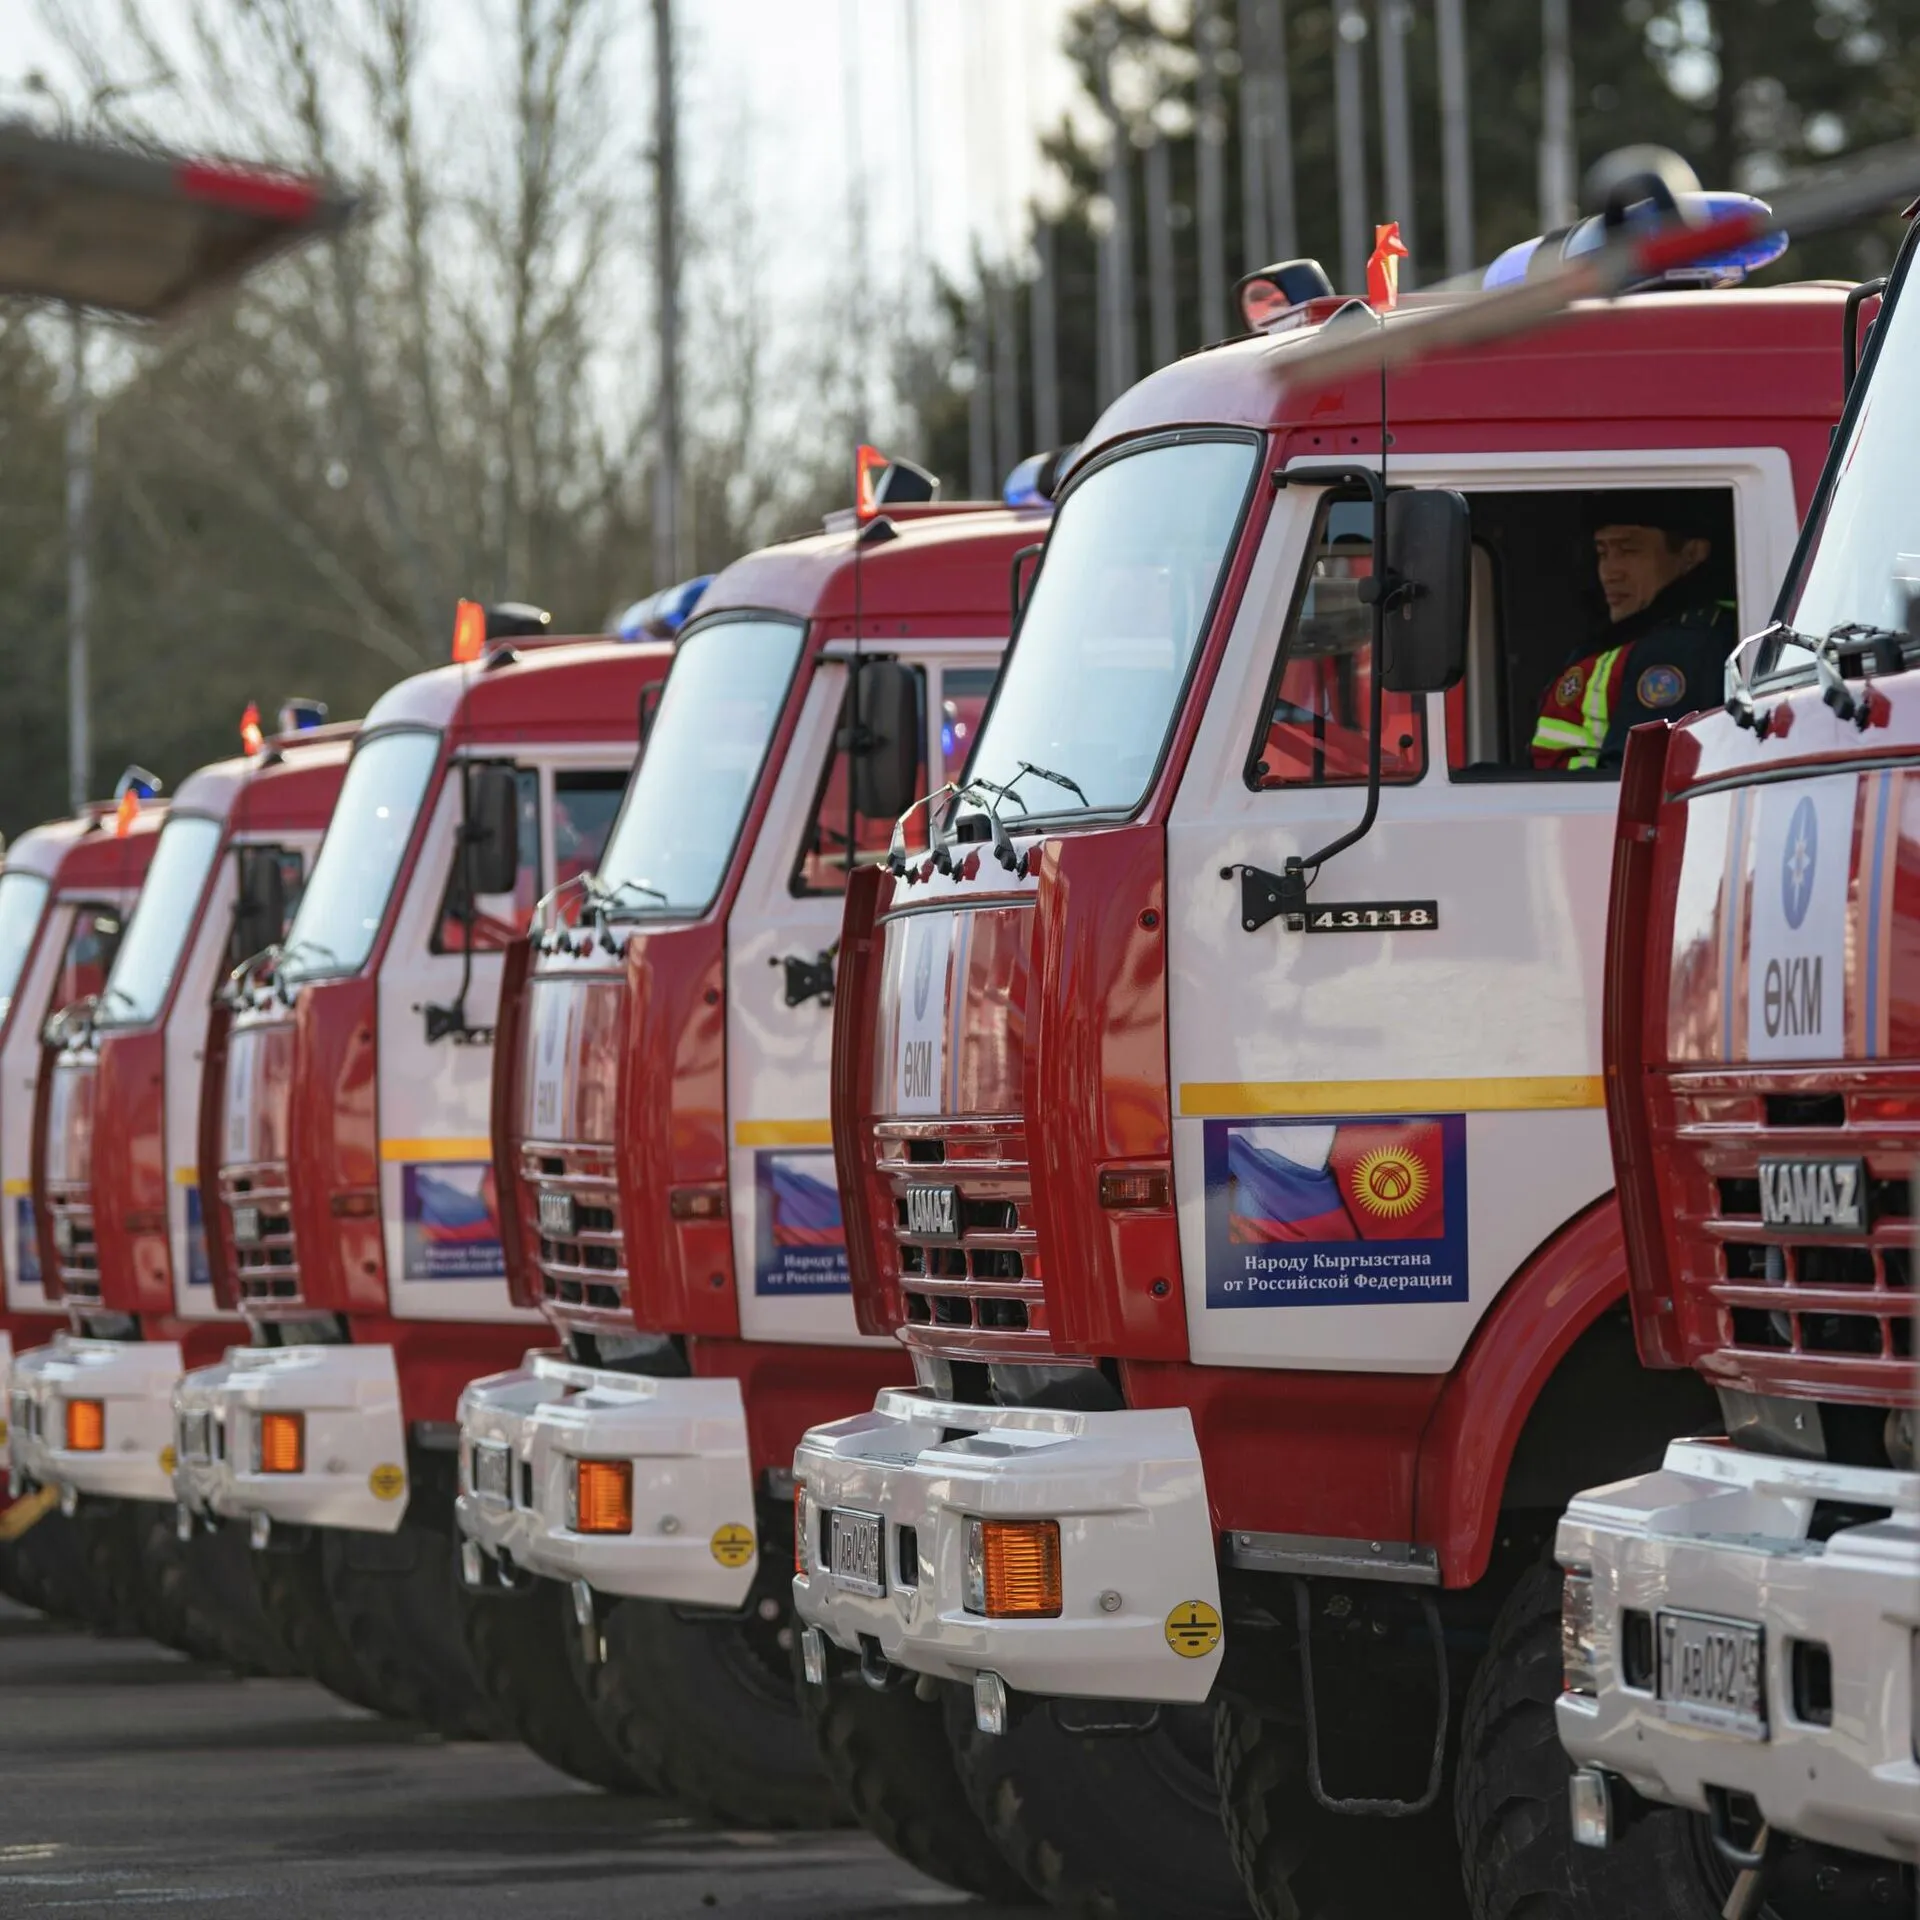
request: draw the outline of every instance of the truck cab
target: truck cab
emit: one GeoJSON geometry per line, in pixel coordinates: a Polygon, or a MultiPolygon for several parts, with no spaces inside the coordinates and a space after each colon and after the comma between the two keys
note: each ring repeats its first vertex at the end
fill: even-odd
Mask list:
{"type": "MultiPolygon", "coordinates": [[[[31,1187],[33,1117],[42,1061],[41,1027],[51,1013],[101,992],[121,930],[154,847],[159,811],[137,832],[115,833],[111,807],[102,805],[69,820],[47,823],[16,838],[0,865],[0,1074],[0,1272],[0,1443],[13,1413],[8,1376],[13,1355],[43,1345],[68,1324],[61,1303],[44,1287],[31,1187]]],[[[24,1534],[25,1514],[13,1517],[13,1528],[24,1534]]],[[[57,1495],[42,1498],[43,1510],[57,1495]]]]}
{"type": "Polygon", "coordinates": [[[283,947],[247,981],[216,1046],[201,1123],[213,1276],[247,1326],[249,1341],[182,1379],[175,1396],[177,1497],[193,1512],[245,1521],[256,1549],[337,1565],[335,1583],[349,1595],[421,1573],[420,1612],[382,1613],[386,1705],[440,1725],[467,1727],[471,1677],[440,1639],[450,1620],[451,1463],[459,1389],[517,1356],[536,1317],[508,1298],[488,1131],[492,1052],[503,955],[543,896],[593,867],[633,759],[642,700],[671,657],[666,646],[548,637],[536,610],[469,607],[476,624],[466,660],[404,680],[376,702],[355,745],[333,821],[283,947]]]}
{"type": "MultiPolygon", "coordinates": [[[[1055,1860],[1060,1891],[1134,1910],[1243,1897],[1219,1839],[1210,1733],[1178,1710],[1226,1697],[1224,1812],[1257,1899],[1281,1911],[1343,1824],[1328,1811],[1428,1817],[1437,1832],[1451,1701],[1474,1670],[1458,1657],[1545,1546],[1564,1495],[1688,1429],[1702,1397],[1638,1391],[1602,1094],[1599,1012],[1617,768],[1542,767],[1533,749],[1543,701],[1609,632],[1596,592],[1594,533],[1631,491],[1685,492],[1715,518],[1713,592],[1747,620],[1771,602],[1836,419],[1838,287],[1648,291],[1583,309],[1537,339],[1319,386],[1288,380],[1288,356],[1331,329],[1403,325],[1354,301],[1305,297],[1263,331],[1159,371],[1116,402],[1080,450],[943,846],[857,884],[848,901],[836,1022],[836,1142],[858,1323],[913,1354],[918,1384],[801,1440],[796,1603],[813,1661],[824,1642],[974,1691],[960,1770],[1006,1849],[1055,1860]],[[1460,610],[1432,663],[1394,651],[1422,602],[1460,610]],[[1634,1389],[1616,1417],[1587,1418],[1617,1384],[1634,1389]],[[1041,1712],[1026,1694],[1113,1705],[1041,1712]]],[[[1691,706],[1720,692],[1658,675],[1640,694],[1691,706]]]]}
{"type": "MultiPolygon", "coordinates": [[[[743,558],[712,579],[681,639],[648,744],[577,926],[540,927],[516,964],[496,1062],[497,1169],[517,1297],[541,1309],[562,1343],[463,1394],[461,1519],[470,1581],[486,1589],[535,1577],[574,1585],[582,1618],[615,1664],[630,1633],[753,1641],[761,1704],[759,1803],[727,1801],[697,1764],[748,1722],[745,1699],[707,1725],[693,1696],[659,1696],[657,1718],[685,1717],[675,1792],[752,1821],[781,1820],[780,1743],[795,1751],[799,1801],[824,1802],[824,1782],[791,1704],[786,1650],[766,1624],[786,1619],[792,1447],[806,1427],[911,1376],[897,1343],[861,1336],[850,1299],[829,1121],[835,954],[847,875],[884,859],[899,813],[958,774],[985,707],[1009,626],[1009,569],[1045,535],[1047,504],[887,504],[884,497],[813,534],[743,558]],[[664,1603],[709,1611],[678,1623],[664,1603]]],[[[719,1681],[690,1650],[680,1673],[719,1681]]]]}
{"type": "Polygon", "coordinates": [[[68,1007],[48,1028],[36,1099],[33,1182],[40,1262],[70,1327],[16,1367],[14,1385],[31,1403],[27,1426],[14,1430],[15,1470],[35,1484],[58,1487],[64,1504],[101,1498],[173,1505],[171,1391],[182,1370],[220,1351],[237,1327],[213,1296],[198,1175],[198,1115],[210,1009],[230,970],[278,937],[334,803],[353,730],[319,727],[277,736],[256,755],[206,766],[183,782],[152,837],[151,866],[98,994],[68,1007]]]}
{"type": "Polygon", "coordinates": [[[1776,1881],[1807,1853],[1863,1901],[1911,1902],[1919,1850],[1920,1473],[1915,1453],[1913,1169],[1920,1142],[1920,1041],[1910,947],[1920,809],[1920,678],[1915,677],[1920,531],[1908,469],[1920,418],[1920,305],[1910,228],[1772,621],[1735,656],[1726,711],[1635,733],[1622,779],[1605,1026],[1609,1099],[1637,1345],[1649,1369],[1689,1370],[1713,1390],[1719,1415],[1704,1437],[1677,1439],[1654,1470],[1579,1493],[1557,1533],[1567,1654],[1557,1724],[1572,1761],[1575,1828],[1599,1874],[1658,1807],[1710,1829],[1722,1852],[1776,1881]]]}

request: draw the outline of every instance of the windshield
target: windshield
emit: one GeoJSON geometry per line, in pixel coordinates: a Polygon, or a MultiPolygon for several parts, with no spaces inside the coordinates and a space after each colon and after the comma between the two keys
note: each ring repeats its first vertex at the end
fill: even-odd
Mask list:
{"type": "Polygon", "coordinates": [[[0,1024],[5,1021],[49,891],[47,880],[23,870],[0,872],[0,1024]]]}
{"type": "Polygon", "coordinates": [[[103,989],[97,1017],[101,1024],[145,1025],[159,1018],[195,919],[206,880],[222,838],[222,822],[209,817],[175,814],[163,827],[148,871],[103,989]]]}
{"type": "Polygon", "coordinates": [[[599,870],[612,912],[701,913],[720,887],[798,662],[805,630],[797,622],[769,619],[722,620],[690,632],[674,660],[652,730],[599,870]]]}
{"type": "MultiPolygon", "coordinates": [[[[1871,374],[1785,617],[1798,633],[1820,639],[1847,625],[1889,629],[1903,636],[1920,630],[1920,494],[1911,483],[1914,449],[1920,445],[1920,303],[1906,274],[1906,290],[1878,320],[1881,336],[1871,374]]],[[[1802,656],[1790,652],[1778,664],[1791,669],[1801,664],[1802,656]]]]}
{"type": "Polygon", "coordinates": [[[287,936],[280,971],[284,980],[357,972],[371,952],[441,746],[438,733],[413,729],[374,735],[359,746],[351,758],[331,820],[287,936]]]}
{"type": "Polygon", "coordinates": [[[1231,548],[1261,450],[1257,438],[1234,436],[1156,444],[1096,469],[1065,498],[967,777],[1011,790],[1016,811],[1052,815],[1083,810],[1129,814],[1146,794],[1231,548]]]}

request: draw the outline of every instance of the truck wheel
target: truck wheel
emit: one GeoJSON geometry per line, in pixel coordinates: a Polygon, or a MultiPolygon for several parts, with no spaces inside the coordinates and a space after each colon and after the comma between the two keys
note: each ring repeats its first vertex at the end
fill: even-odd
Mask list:
{"type": "MultiPolygon", "coordinates": [[[[1560,1570],[1549,1561],[1525,1571],[1494,1621],[1489,1647],[1467,1696],[1455,1809],[1465,1877],[1476,1920],[1616,1920],[1646,1912],[1670,1920],[1718,1920],[1733,1886],[1734,1871],[1713,1849],[1705,1817],[1680,1807],[1645,1806],[1613,1846],[1600,1851],[1574,1845],[1568,1815],[1569,1760],[1558,1738],[1553,1706],[1561,1691],[1560,1570]]],[[[1789,1842],[1771,1864],[1761,1920],[1838,1920],[1887,1912],[1899,1899],[1890,1864],[1789,1842]]]]}
{"type": "Polygon", "coordinates": [[[857,1661],[828,1642],[826,1684],[810,1686],[800,1672],[796,1639],[795,1674],[802,1714],[810,1727],[829,1780],[866,1830],[919,1872],[1000,1906],[1033,1905],[1037,1895],[1003,1857],[961,1789],[941,1698],[921,1700],[911,1683],[877,1692],[862,1680],[857,1661]]]}
{"type": "Polygon", "coordinates": [[[276,1636],[285,1644],[299,1671],[347,1703],[397,1720],[408,1717],[403,1708],[383,1697],[342,1633],[327,1593],[319,1540],[313,1538],[300,1547],[251,1553],[252,1572],[262,1612],[276,1636]]]}
{"type": "Polygon", "coordinates": [[[603,1659],[587,1667],[577,1633],[567,1636],[572,1657],[580,1661],[596,1720],[623,1760],[666,1793],[729,1825],[774,1829],[821,1828],[845,1823],[849,1816],[832,1787],[795,1699],[790,1671],[791,1603],[769,1588],[751,1595],[742,1615],[685,1615],[665,1603],[638,1599],[616,1601],[602,1623],[603,1659]]]}
{"type": "Polygon", "coordinates": [[[143,1583],[136,1531],[127,1504],[116,1500],[83,1502],[70,1522],[81,1568],[76,1597],[82,1622],[95,1633],[110,1637],[153,1636],[142,1598],[143,1583]]]}
{"type": "Polygon", "coordinates": [[[621,1757],[601,1729],[578,1679],[578,1665],[568,1657],[565,1636],[578,1636],[568,1589],[556,1582],[540,1578],[528,1592],[478,1596],[462,1586],[458,1598],[466,1648],[492,1710],[508,1731],[540,1758],[563,1773],[615,1794],[645,1794],[653,1785],[621,1757]]]}
{"type": "Polygon", "coordinates": [[[488,1739],[505,1730],[487,1702],[461,1632],[451,1499],[437,1500],[416,1479],[406,1518],[393,1535],[330,1529],[322,1536],[321,1557],[328,1596],[341,1631],[380,1697],[397,1711],[452,1739],[488,1739]]]}
{"type": "Polygon", "coordinates": [[[955,1687],[946,1702],[949,1740],[969,1802],[1008,1863],[1055,1908],[1093,1920],[1238,1920],[1249,1908],[1229,1850],[1211,1765],[1211,1707],[1163,1707],[1151,1728],[1083,1733],[1064,1729],[1051,1703],[1030,1696],[1010,1695],[1007,1732],[989,1736],[976,1730],[970,1694],[955,1687]]]}
{"type": "Polygon", "coordinates": [[[173,1511],[156,1508],[143,1519],[142,1555],[146,1589],[153,1609],[165,1618],[177,1639],[167,1639],[202,1659],[227,1666],[245,1677],[289,1677],[301,1669],[266,1617],[248,1561],[250,1549],[238,1524],[226,1523],[213,1532],[198,1528],[188,1542],[179,1541],[173,1511]]]}
{"type": "Polygon", "coordinates": [[[60,1621],[79,1622],[84,1615],[80,1596],[83,1578],[74,1523],[55,1511],[45,1514],[0,1551],[0,1591],[21,1603],[60,1621]]]}
{"type": "Polygon", "coordinates": [[[129,1519],[139,1563],[142,1613],[152,1638],[201,1662],[221,1663],[224,1657],[218,1632],[185,1545],[178,1540],[173,1511],[151,1502],[130,1508],[129,1519]]]}
{"type": "MultiPolygon", "coordinates": [[[[1401,1819],[1331,1813],[1314,1800],[1309,1781],[1304,1726],[1294,1719],[1267,1719],[1236,1703],[1227,1703],[1219,1709],[1214,1754],[1225,1826],[1243,1884],[1258,1920],[1370,1920],[1375,1913],[1418,1912],[1432,1920],[1466,1913],[1444,1789],[1440,1800],[1424,1814],[1401,1819]]],[[[1431,1762],[1431,1720],[1410,1728],[1398,1790],[1406,1794],[1431,1762]]],[[[1377,1752],[1388,1715],[1368,1715],[1367,1742],[1377,1752]]],[[[1341,1789],[1330,1760],[1325,1778],[1341,1789]]]]}

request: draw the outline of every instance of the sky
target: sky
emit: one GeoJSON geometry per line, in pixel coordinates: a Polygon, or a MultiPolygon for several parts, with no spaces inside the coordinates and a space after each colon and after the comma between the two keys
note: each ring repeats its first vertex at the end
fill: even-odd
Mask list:
{"type": "MultiPolygon", "coordinates": [[[[1072,76],[1057,47],[1069,0],[676,0],[676,29],[683,63],[682,118],[690,203],[697,204],[701,184],[747,159],[756,211],[793,272],[808,254],[844,247],[854,159],[867,204],[871,270],[882,279],[910,273],[922,258],[962,272],[976,243],[997,258],[1020,245],[1020,210],[1043,185],[1035,133],[1057,121],[1073,95],[1072,76]],[[908,54],[916,41],[919,85],[914,87],[908,54]],[[920,218],[915,216],[916,151],[920,218]]],[[[27,74],[42,71],[70,98],[81,92],[52,25],[61,4],[98,24],[110,44],[116,9],[132,6],[164,43],[179,33],[188,0],[0,0],[0,111],[19,108],[27,74]]],[[[615,51],[620,92],[630,93],[641,125],[651,124],[649,0],[615,0],[632,25],[615,51]]],[[[435,0],[444,22],[501,14],[504,0],[435,0]]],[[[456,61],[461,34],[446,35],[456,61]]]]}

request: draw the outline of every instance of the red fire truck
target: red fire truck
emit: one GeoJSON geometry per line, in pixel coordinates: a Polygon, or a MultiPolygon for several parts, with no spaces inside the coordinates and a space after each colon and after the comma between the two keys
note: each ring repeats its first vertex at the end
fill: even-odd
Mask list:
{"type": "Polygon", "coordinates": [[[175,1491],[189,1510],[246,1522],[266,1608],[309,1671],[345,1696],[458,1733],[493,1725],[457,1630],[452,1508],[456,1397],[469,1379],[511,1363],[538,1319],[507,1298],[487,1112],[502,951],[527,925],[539,897],[592,869],[633,761],[641,704],[671,658],[666,646],[550,638],[538,609],[463,604],[452,665],[408,678],[380,698],[360,732],[330,830],[283,947],[248,982],[210,1041],[199,1157],[210,1189],[209,1250],[216,1287],[245,1318],[252,1340],[179,1384],[175,1491]]]}
{"type": "Polygon", "coordinates": [[[1010,582],[1045,534],[1047,503],[934,505],[918,471],[893,462],[875,480],[869,451],[858,506],[818,533],[745,557],[714,578],[683,637],[652,734],[577,928],[544,930],[511,963],[495,1071],[498,1175],[518,1297],[541,1307],[565,1343],[464,1394],[462,1523],[475,1585],[528,1582],[588,1658],[581,1679],[599,1723],[643,1778],[728,1820],[786,1826],[842,1818],[836,1786],[917,1863],[985,1893],[1016,1893],[951,1781],[874,1765],[878,1718],[926,1731],[945,1758],[937,1709],[859,1686],[822,1716],[827,1771],[793,1699],[790,1612],[792,1446],[810,1423],[860,1406],[911,1371],[896,1342],[860,1338],[850,1302],[828,1122],[833,954],[849,868],[882,859],[900,810],[956,773],[970,748],[1010,627],[1010,582]]]}
{"type": "MultiPolygon", "coordinates": [[[[33,1114],[42,1058],[41,1025],[48,1015],[100,993],[124,922],[150,860],[163,807],[149,808],[117,833],[113,805],[104,803],[75,818],[35,828],[11,843],[0,873],[0,1089],[0,1180],[0,1274],[5,1275],[0,1327],[0,1440],[9,1419],[8,1369],[12,1356],[45,1343],[68,1324],[60,1303],[44,1287],[31,1193],[33,1114]]],[[[48,1489],[0,1509],[0,1590],[51,1611],[86,1610],[94,1597],[80,1575],[69,1527],[56,1514],[58,1491],[48,1489]]]]}
{"type": "MultiPolygon", "coordinates": [[[[1643,1896],[1671,1858],[1712,1842],[1776,1901],[1812,1876],[1851,1912],[1911,1909],[1920,1849],[1920,1472],[1916,1472],[1913,1253],[1920,1033],[1909,943],[1920,864],[1920,685],[1912,677],[1920,615],[1920,513],[1909,469],[1920,434],[1920,309],[1910,228],[1773,621],[1735,656],[1725,712],[1634,734],[1622,776],[1605,1007],[1608,1093],[1638,1350],[1649,1367],[1694,1369],[1719,1399],[1715,1438],[1675,1441],[1655,1471],[1579,1495],[1558,1531],[1562,1583],[1543,1570],[1510,1604],[1503,1638],[1543,1653],[1507,1701],[1513,1746],[1542,1725],[1564,1673],[1558,1728],[1574,1761],[1574,1835],[1607,1853],[1574,1852],[1573,1875],[1627,1899],[1643,1896]]],[[[1527,1796],[1559,1789],[1535,1762],[1527,1796]]],[[[1857,321],[1848,302],[1844,353],[1851,368],[1857,321]]]]}
{"type": "Polygon", "coordinates": [[[213,1299],[197,1168],[198,1121],[210,1009],[230,970],[279,938],[340,786],[353,728],[319,725],[319,710],[300,702],[284,731],[249,756],[201,769],[180,786],[154,839],[151,867],[98,997],[72,1005],[49,1028],[34,1110],[33,1191],[41,1269],[71,1328],[14,1364],[12,1444],[14,1472],[33,1486],[56,1489],[65,1512],[83,1511],[94,1534],[102,1580],[125,1580],[139,1615],[166,1641],[258,1666],[276,1661],[246,1578],[244,1545],[237,1536],[177,1537],[172,1479],[172,1389],[181,1372],[222,1352],[239,1326],[213,1299]]]}
{"type": "MultiPolygon", "coordinates": [[[[1461,1694],[1500,1602],[1543,1557],[1572,1491],[1642,1464],[1712,1414],[1696,1380],[1637,1369],[1602,1101],[1598,1018],[1615,771],[1543,769],[1532,752],[1541,699],[1605,636],[1593,537],[1630,493],[1685,494],[1709,523],[1713,592],[1750,622],[1772,598],[1837,414],[1837,286],[1639,292],[1526,341],[1341,381],[1289,381],[1289,356],[1346,330],[1390,333],[1420,313],[1308,296],[1267,301],[1267,330],[1156,373],[1116,403],[1078,454],[957,810],[933,851],[856,882],[847,904],[836,1006],[836,1143],[858,1324],[912,1352],[918,1384],[801,1441],[798,1604],[809,1667],[838,1647],[972,1689],[953,1733],[963,1781],[1004,1850],[1048,1893],[1133,1913],[1212,1912],[1305,1910],[1334,1871],[1357,1899],[1404,1900],[1411,1868],[1457,1874],[1445,1786],[1461,1694]]],[[[1636,690],[1654,706],[1719,698],[1664,672],[1636,690]]],[[[1468,1710],[1461,1802],[1485,1761],[1468,1710]]]]}

